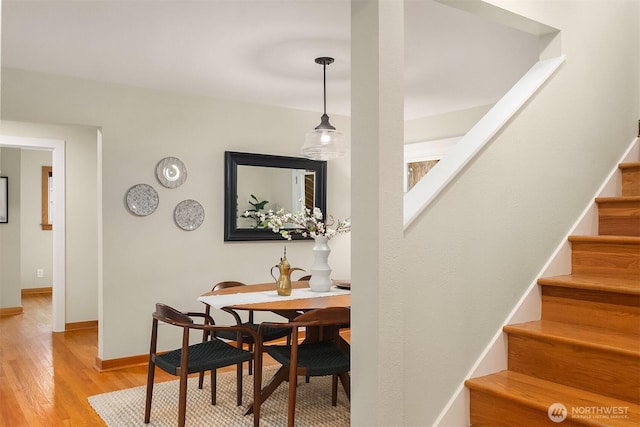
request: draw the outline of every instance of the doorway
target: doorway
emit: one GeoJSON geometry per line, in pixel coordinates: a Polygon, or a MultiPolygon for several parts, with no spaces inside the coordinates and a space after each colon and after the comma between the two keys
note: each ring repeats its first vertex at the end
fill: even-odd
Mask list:
{"type": "Polygon", "coordinates": [[[56,178],[53,182],[53,191],[54,199],[53,208],[56,225],[53,229],[53,259],[52,331],[62,333],[65,329],[65,323],[66,269],[66,248],[65,241],[66,227],[65,202],[65,145],[64,141],[60,140],[39,138],[20,137],[5,135],[0,135],[0,147],[37,149],[52,151],[52,166],[56,173],[56,178]]]}

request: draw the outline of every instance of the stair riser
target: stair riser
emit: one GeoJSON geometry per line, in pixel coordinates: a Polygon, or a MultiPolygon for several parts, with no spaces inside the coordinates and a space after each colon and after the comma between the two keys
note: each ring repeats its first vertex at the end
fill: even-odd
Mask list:
{"type": "Polygon", "coordinates": [[[640,334],[640,296],[636,295],[622,294],[549,286],[542,286],[542,319],[573,324],[578,324],[605,328],[611,330],[626,333],[640,334]]]}
{"type": "Polygon", "coordinates": [[[634,167],[628,168],[621,169],[622,175],[622,196],[625,197],[640,196],[640,167],[634,167]]]}
{"type": "Polygon", "coordinates": [[[640,277],[640,244],[632,242],[601,242],[579,241],[572,241],[572,274],[590,274],[606,276],[616,276],[621,275],[633,277],[640,277]]]}
{"type": "Polygon", "coordinates": [[[551,421],[548,416],[546,410],[532,408],[493,394],[470,389],[470,400],[471,426],[476,427],[502,427],[525,426],[537,426],[541,427],[548,426],[576,427],[586,425],[583,423],[576,423],[568,417],[560,424],[551,421]]]}
{"type": "Polygon", "coordinates": [[[640,236],[640,201],[630,201],[628,202],[602,202],[598,203],[599,221],[599,235],[636,236],[640,236]]]}
{"type": "Polygon", "coordinates": [[[611,235],[620,236],[624,235],[629,236],[640,236],[640,216],[633,218],[620,218],[612,217],[600,218],[599,225],[599,235],[611,235]]]}
{"type": "Polygon", "coordinates": [[[508,369],[514,371],[533,376],[546,380],[640,404],[640,385],[637,380],[640,376],[640,357],[611,351],[550,340],[541,337],[519,336],[510,334],[508,340],[508,369]]]}

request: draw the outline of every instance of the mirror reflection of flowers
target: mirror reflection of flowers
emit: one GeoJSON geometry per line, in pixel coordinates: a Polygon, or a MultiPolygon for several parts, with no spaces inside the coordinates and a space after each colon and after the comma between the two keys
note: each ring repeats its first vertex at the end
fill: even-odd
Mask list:
{"type": "Polygon", "coordinates": [[[265,228],[266,226],[260,219],[261,212],[269,201],[265,200],[259,200],[255,195],[251,194],[251,199],[254,199],[247,202],[253,207],[245,212],[240,216],[243,218],[253,219],[256,223],[254,227],[257,228],[265,228]]]}
{"type": "Polygon", "coordinates": [[[254,213],[247,211],[242,215],[255,216],[256,221],[264,225],[288,240],[292,239],[291,234],[299,234],[305,237],[310,237],[325,236],[329,239],[338,234],[350,232],[351,224],[349,220],[335,220],[330,215],[325,222],[323,212],[317,207],[312,211],[307,208],[294,213],[287,212],[283,209],[276,211],[271,210],[259,213],[254,213]]]}

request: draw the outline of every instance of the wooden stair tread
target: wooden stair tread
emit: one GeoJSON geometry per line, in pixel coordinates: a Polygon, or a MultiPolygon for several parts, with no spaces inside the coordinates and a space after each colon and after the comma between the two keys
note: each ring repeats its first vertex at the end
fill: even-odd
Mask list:
{"type": "Polygon", "coordinates": [[[628,196],[624,197],[620,196],[616,196],[614,197],[599,197],[595,198],[596,203],[615,203],[636,202],[640,202],[640,196],[628,196]]]}
{"type": "Polygon", "coordinates": [[[600,235],[573,235],[569,236],[568,240],[572,242],[583,242],[606,243],[621,243],[636,244],[640,244],[640,237],[636,236],[622,236],[600,235]]]}
{"type": "Polygon", "coordinates": [[[544,320],[534,321],[511,325],[506,325],[503,329],[506,333],[523,336],[536,337],[541,339],[557,341],[580,346],[605,350],[633,357],[637,357],[640,362],[640,336],[633,334],[623,333],[587,325],[573,324],[544,320]]]}
{"type": "Polygon", "coordinates": [[[502,398],[517,402],[518,404],[546,412],[553,403],[562,403],[567,409],[571,418],[572,408],[626,408],[626,418],[594,419],[584,419],[584,425],[600,425],[619,426],[640,425],[640,406],[626,401],[605,396],[564,385],[555,383],[512,371],[505,370],[492,374],[467,380],[464,384],[470,389],[496,395],[502,398]]]}
{"type": "Polygon", "coordinates": [[[623,169],[640,168],[640,162],[627,162],[619,164],[619,169],[623,169]]]}
{"type": "Polygon", "coordinates": [[[599,291],[619,293],[623,294],[640,295],[640,277],[619,276],[621,277],[588,275],[584,274],[569,274],[557,276],[547,277],[538,279],[538,284],[543,285],[599,291]]]}

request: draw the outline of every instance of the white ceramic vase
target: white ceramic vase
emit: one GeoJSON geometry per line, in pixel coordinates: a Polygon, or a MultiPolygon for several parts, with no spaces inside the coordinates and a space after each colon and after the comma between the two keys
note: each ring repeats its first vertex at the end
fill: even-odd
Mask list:
{"type": "Polygon", "coordinates": [[[311,270],[311,277],[309,284],[311,290],[317,292],[325,292],[329,291],[332,283],[331,280],[331,269],[328,263],[328,258],[331,251],[330,247],[328,245],[328,238],[325,236],[317,236],[315,239],[315,243],[312,249],[314,258],[311,270]]]}

